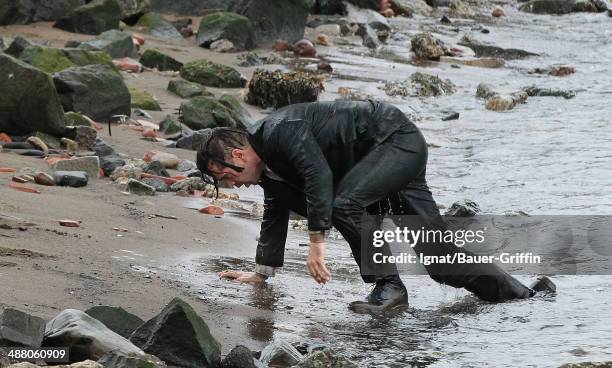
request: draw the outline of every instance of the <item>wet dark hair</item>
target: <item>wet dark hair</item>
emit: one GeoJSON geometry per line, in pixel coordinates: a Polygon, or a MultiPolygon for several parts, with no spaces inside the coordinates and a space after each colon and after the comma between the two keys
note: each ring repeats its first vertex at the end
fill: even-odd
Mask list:
{"type": "Polygon", "coordinates": [[[202,144],[198,150],[196,157],[196,164],[202,175],[203,180],[215,185],[216,197],[218,197],[218,180],[212,174],[209,169],[209,163],[214,162],[222,166],[227,167],[239,172],[241,172],[245,169],[225,161],[231,157],[231,151],[236,148],[243,148],[249,144],[247,132],[239,129],[224,127],[208,129],[204,134],[208,134],[204,138],[202,144]]]}

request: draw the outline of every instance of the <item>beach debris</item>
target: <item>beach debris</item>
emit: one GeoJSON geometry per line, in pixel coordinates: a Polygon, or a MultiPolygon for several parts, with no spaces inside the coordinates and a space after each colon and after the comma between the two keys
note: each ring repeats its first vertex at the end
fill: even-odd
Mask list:
{"type": "Polygon", "coordinates": [[[59,224],[62,226],[67,227],[80,227],[80,221],[75,220],[63,219],[64,220],[59,220],[59,224]]]}
{"type": "Polygon", "coordinates": [[[45,328],[45,321],[41,318],[29,314],[13,308],[7,307],[0,316],[0,342],[5,346],[15,346],[37,348],[42,344],[45,328]]]}
{"type": "Polygon", "coordinates": [[[109,54],[112,59],[133,58],[139,57],[138,56],[137,50],[133,40],[133,35],[114,29],[102,33],[95,37],[94,39],[80,43],[78,49],[103,51],[109,54]]]}
{"type": "Polygon", "coordinates": [[[287,341],[282,339],[277,339],[265,347],[262,351],[259,360],[266,366],[279,366],[288,367],[296,365],[303,359],[303,355],[287,341]]]}
{"type": "Polygon", "coordinates": [[[140,181],[135,179],[130,178],[127,182],[126,190],[130,193],[140,195],[154,196],[156,192],[155,188],[140,181]]]}
{"type": "Polygon", "coordinates": [[[198,210],[200,213],[205,214],[220,216],[224,214],[224,210],[221,207],[213,205],[208,205],[210,206],[207,206],[198,210]]]}
{"type": "Polygon", "coordinates": [[[143,66],[156,69],[160,71],[180,71],[184,64],[174,58],[154,49],[148,49],[141,55],[140,62],[143,66]]]}
{"type": "Polygon", "coordinates": [[[88,174],[83,171],[54,171],[53,176],[54,180],[57,186],[63,186],[74,187],[74,188],[86,186],[88,182],[88,174]]]}
{"type": "Polygon", "coordinates": [[[37,189],[26,186],[24,186],[14,182],[11,182],[8,186],[16,190],[27,193],[40,194],[41,192],[37,189]]]}
{"type": "Polygon", "coordinates": [[[315,57],[318,52],[315,47],[310,40],[302,39],[293,44],[291,49],[296,57],[315,57]]]}
{"type": "Polygon", "coordinates": [[[0,133],[0,143],[11,143],[12,141],[11,137],[5,133],[0,133]]]}
{"type": "Polygon", "coordinates": [[[50,175],[41,171],[34,176],[34,180],[37,184],[41,185],[50,186],[55,186],[55,182],[54,178],[50,175]]]}
{"type": "Polygon", "coordinates": [[[216,42],[223,40],[233,43],[232,49],[239,51],[249,50],[255,47],[255,39],[253,26],[249,18],[232,12],[216,12],[203,17],[199,26],[196,38],[196,42],[199,46],[213,49],[212,45],[216,42]]]}
{"type": "Polygon", "coordinates": [[[390,96],[400,96],[404,97],[411,96],[419,96],[423,97],[443,95],[448,95],[455,92],[455,85],[448,79],[442,79],[437,76],[419,72],[416,72],[411,75],[410,81],[389,81],[385,83],[385,85],[378,88],[385,91],[386,94],[390,96]]]}
{"type": "Polygon", "coordinates": [[[411,49],[414,53],[417,59],[432,60],[439,60],[441,56],[450,54],[447,48],[441,40],[435,38],[432,34],[428,32],[416,34],[411,40],[411,49]]]}
{"type": "Polygon", "coordinates": [[[131,354],[144,355],[144,352],[125,338],[112,331],[101,322],[87,314],[79,310],[71,309],[67,309],[60,312],[57,316],[47,323],[43,342],[43,346],[62,346],[70,349],[70,356],[71,360],[76,361],[87,359],[98,360],[105,354],[109,352],[114,351],[127,355],[131,354]]]}
{"type": "Polygon", "coordinates": [[[174,25],[164,18],[161,14],[153,12],[148,12],[139,18],[135,26],[135,27],[147,32],[156,37],[171,40],[182,40],[183,36],[174,26],[174,25]]]}
{"type": "Polygon", "coordinates": [[[445,216],[464,217],[472,217],[481,212],[480,208],[477,203],[469,199],[465,199],[465,200],[454,202],[450,208],[445,212],[445,216]]]}
{"type": "Polygon", "coordinates": [[[144,45],[146,41],[145,42],[145,38],[141,35],[137,34],[132,34],[132,39],[134,43],[137,47],[144,45]]]}
{"type": "Polygon", "coordinates": [[[143,65],[138,61],[134,59],[127,57],[119,59],[114,59],[113,61],[113,65],[115,65],[119,70],[128,72],[133,73],[141,73],[143,70],[143,65]]]}
{"type": "Polygon", "coordinates": [[[246,99],[248,103],[266,108],[269,107],[279,108],[290,104],[316,101],[320,92],[324,90],[324,84],[325,78],[323,75],[299,71],[284,73],[280,70],[274,71],[268,71],[261,69],[256,69],[248,85],[248,93],[246,99]]]}
{"type": "Polygon", "coordinates": [[[156,111],[162,111],[161,107],[158,102],[149,92],[135,88],[136,87],[130,87],[129,90],[131,98],[131,104],[132,108],[140,108],[145,110],[156,111]]]}
{"type": "Polygon", "coordinates": [[[213,186],[207,183],[200,177],[191,177],[183,179],[171,184],[170,190],[176,192],[183,191],[189,194],[193,194],[195,190],[206,191],[213,191],[213,186]]]}
{"type": "Polygon", "coordinates": [[[29,179],[22,175],[23,176],[14,176],[10,179],[14,182],[19,183],[21,184],[26,183],[30,181],[29,179]]]}
{"type": "Polygon", "coordinates": [[[154,355],[170,365],[184,367],[217,367],[221,360],[221,345],[212,335],[206,323],[193,309],[189,304],[179,298],[174,298],[158,315],[141,325],[130,337],[130,341],[148,353],[154,355]]]}
{"type": "Polygon", "coordinates": [[[121,15],[121,8],[116,0],[95,0],[83,5],[79,6],[70,11],[67,15],[56,22],[53,26],[63,30],[71,32],[88,34],[93,35],[97,35],[105,31],[118,28],[121,15]]]}

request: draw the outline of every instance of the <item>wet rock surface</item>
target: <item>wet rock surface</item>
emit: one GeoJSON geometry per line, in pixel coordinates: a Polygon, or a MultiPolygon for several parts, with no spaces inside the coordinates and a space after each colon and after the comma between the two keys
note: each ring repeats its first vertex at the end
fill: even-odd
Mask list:
{"type": "Polygon", "coordinates": [[[114,59],[118,58],[131,57],[137,56],[137,51],[130,34],[114,29],[100,34],[94,39],[80,43],[78,47],[79,49],[90,50],[97,50],[104,51],[110,55],[114,59]]]}
{"type": "Polygon", "coordinates": [[[191,129],[196,130],[221,126],[232,127],[244,127],[246,123],[242,121],[239,114],[235,112],[225,104],[211,97],[197,96],[181,104],[181,109],[183,116],[183,123],[191,129]]]}
{"type": "Polygon", "coordinates": [[[132,354],[124,354],[113,351],[102,356],[97,362],[102,366],[108,368],[165,368],[166,364],[155,356],[147,354],[146,355],[132,354]]]}
{"type": "Polygon", "coordinates": [[[45,329],[45,321],[42,319],[12,308],[6,308],[0,316],[0,344],[4,347],[19,346],[36,348],[41,346],[45,329]]]}
{"type": "Polygon", "coordinates": [[[142,319],[120,307],[106,306],[95,306],[85,311],[86,314],[101,322],[112,331],[128,339],[132,332],[144,322],[142,319]]]}
{"type": "Polygon", "coordinates": [[[464,200],[453,203],[452,205],[445,213],[446,216],[465,217],[471,217],[481,212],[480,208],[476,202],[469,200],[464,200]]]}
{"type": "Polygon", "coordinates": [[[359,366],[342,355],[329,348],[324,349],[319,351],[315,351],[309,354],[294,367],[299,368],[322,368],[326,367],[343,368],[357,368],[359,366]]]}
{"type": "Polygon", "coordinates": [[[140,17],[136,26],[141,28],[145,30],[154,36],[165,39],[176,40],[182,40],[183,37],[170,22],[165,19],[161,14],[153,12],[149,12],[140,17]]]}

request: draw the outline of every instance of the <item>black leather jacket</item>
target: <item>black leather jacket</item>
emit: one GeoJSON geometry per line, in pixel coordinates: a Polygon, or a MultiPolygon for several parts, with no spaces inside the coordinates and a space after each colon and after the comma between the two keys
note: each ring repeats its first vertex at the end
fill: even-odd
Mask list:
{"type": "MultiPolygon", "coordinates": [[[[248,128],[250,144],[271,171],[282,178],[285,183],[304,194],[306,198],[309,230],[328,230],[331,226],[332,205],[336,184],[366,153],[385,140],[401,127],[406,131],[417,130],[416,126],[395,106],[375,101],[335,101],[297,104],[288,106],[273,113],[248,128]]],[[[287,231],[289,211],[286,205],[275,200],[276,195],[263,183],[270,178],[264,177],[262,181],[265,199],[263,220],[256,260],[258,264],[275,267],[282,266],[283,254],[287,231]]]]}

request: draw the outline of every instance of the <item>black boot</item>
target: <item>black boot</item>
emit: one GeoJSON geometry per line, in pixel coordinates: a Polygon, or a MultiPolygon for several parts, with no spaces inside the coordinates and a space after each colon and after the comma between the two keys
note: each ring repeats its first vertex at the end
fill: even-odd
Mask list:
{"type": "Polygon", "coordinates": [[[398,306],[408,305],[408,298],[407,291],[399,276],[396,275],[392,276],[388,276],[377,280],[374,288],[367,298],[367,301],[357,301],[350,303],[349,308],[356,313],[363,313],[380,312],[388,310],[398,306]]]}

